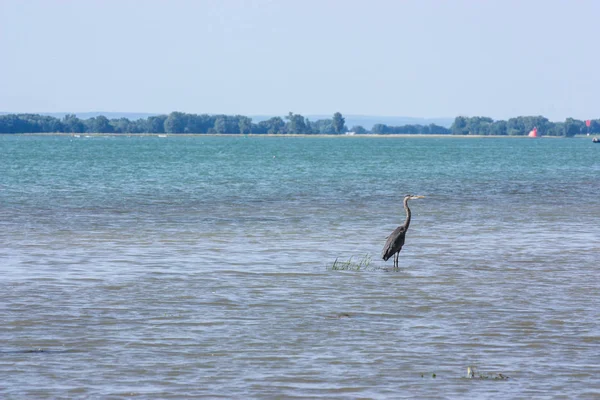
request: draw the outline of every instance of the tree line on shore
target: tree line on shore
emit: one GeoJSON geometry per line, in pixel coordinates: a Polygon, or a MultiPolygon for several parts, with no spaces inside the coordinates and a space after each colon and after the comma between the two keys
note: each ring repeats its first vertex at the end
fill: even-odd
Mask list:
{"type": "Polygon", "coordinates": [[[577,134],[593,133],[600,133],[600,119],[584,121],[568,118],[563,122],[550,122],[547,118],[540,116],[522,116],[505,120],[494,120],[488,117],[456,117],[450,128],[433,124],[425,125],[417,125],[389,126],[385,124],[376,124],[369,130],[359,125],[348,128],[341,113],[337,112],[331,118],[312,121],[299,114],[290,113],[283,118],[275,117],[255,123],[251,118],[240,115],[216,115],[173,112],[167,115],[160,115],[132,120],[125,118],[109,119],[102,115],[86,119],[79,119],[75,114],[68,114],[61,118],[36,114],[12,114],[0,115],[0,133],[102,133],[133,134],[137,133],[172,134],[217,134],[221,133],[234,134],[343,134],[351,132],[358,134],[407,134],[428,135],[426,134],[521,136],[527,135],[535,127],[539,135],[572,137],[577,134]]]}

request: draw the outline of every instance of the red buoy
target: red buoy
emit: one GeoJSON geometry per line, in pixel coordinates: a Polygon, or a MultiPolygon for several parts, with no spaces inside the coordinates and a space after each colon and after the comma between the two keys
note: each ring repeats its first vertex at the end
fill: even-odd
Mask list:
{"type": "Polygon", "coordinates": [[[537,127],[535,127],[529,132],[528,136],[531,137],[538,137],[537,131],[537,127]]]}

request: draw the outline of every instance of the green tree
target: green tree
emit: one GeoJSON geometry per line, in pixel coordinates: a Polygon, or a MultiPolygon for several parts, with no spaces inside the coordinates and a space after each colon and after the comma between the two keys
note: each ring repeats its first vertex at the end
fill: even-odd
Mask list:
{"type": "Polygon", "coordinates": [[[589,133],[599,133],[600,131],[600,120],[591,120],[590,126],[589,129],[589,133]]]}
{"type": "Polygon", "coordinates": [[[526,135],[528,132],[525,127],[524,122],[522,117],[518,117],[516,118],[510,118],[507,122],[507,134],[511,136],[524,135],[526,135]]]}
{"type": "Polygon", "coordinates": [[[185,114],[180,112],[171,112],[164,122],[164,129],[165,133],[183,133],[185,129],[187,123],[187,119],[185,114]]]}
{"type": "Polygon", "coordinates": [[[332,119],[320,119],[322,120],[318,120],[311,124],[312,126],[313,132],[317,134],[333,134],[337,133],[335,132],[332,119]]]}
{"type": "Polygon", "coordinates": [[[164,115],[160,115],[158,116],[151,116],[147,118],[146,125],[146,130],[142,132],[155,133],[165,133],[165,122],[168,116],[164,115]]]}
{"type": "Polygon", "coordinates": [[[467,125],[466,129],[469,135],[490,135],[490,127],[493,122],[492,118],[486,117],[479,117],[475,116],[477,117],[466,118],[467,125]]]}
{"type": "Polygon", "coordinates": [[[340,134],[345,132],[347,131],[347,127],[345,125],[345,120],[342,115],[341,113],[337,112],[333,114],[333,119],[332,123],[333,129],[336,134],[340,134]]]}
{"type": "Polygon", "coordinates": [[[251,132],[252,124],[252,119],[244,116],[239,116],[238,121],[239,130],[241,134],[249,133],[251,132]]]}
{"type": "Polygon", "coordinates": [[[285,123],[281,117],[273,117],[266,121],[262,121],[258,124],[258,128],[261,133],[273,134],[277,134],[284,133],[285,123]]]}
{"type": "Polygon", "coordinates": [[[507,135],[507,125],[506,121],[496,121],[491,124],[490,129],[490,135],[502,136],[507,135]]]}
{"type": "Polygon", "coordinates": [[[545,135],[552,136],[563,136],[564,134],[564,123],[562,122],[558,122],[556,123],[551,123],[549,124],[547,129],[544,133],[545,135]]]}
{"type": "Polygon", "coordinates": [[[227,134],[239,133],[239,116],[217,115],[213,117],[214,119],[213,127],[208,131],[211,133],[229,133],[227,134]]]}
{"type": "Polygon", "coordinates": [[[135,124],[131,123],[133,122],[126,118],[121,118],[117,119],[113,119],[109,121],[113,129],[113,132],[118,133],[135,133],[135,124]]]}
{"type": "Polygon", "coordinates": [[[572,137],[584,131],[583,127],[585,126],[583,122],[583,121],[572,119],[574,118],[567,118],[563,126],[564,136],[568,137],[572,137]]]}
{"type": "Polygon", "coordinates": [[[353,132],[357,134],[367,134],[368,132],[363,126],[359,125],[356,125],[351,128],[351,132],[353,132]]]}
{"type": "Polygon", "coordinates": [[[108,119],[104,115],[100,115],[89,119],[85,122],[87,126],[87,132],[92,133],[113,133],[113,128],[108,119]]]}
{"type": "Polygon", "coordinates": [[[512,136],[519,135],[527,135],[533,128],[537,128],[540,134],[547,134],[548,131],[552,130],[552,124],[545,117],[539,116],[518,116],[520,117],[510,118],[506,123],[506,128],[507,134],[512,136]]]}
{"type": "Polygon", "coordinates": [[[194,118],[195,122],[195,126],[199,134],[200,133],[207,133],[214,126],[214,122],[216,118],[216,117],[206,114],[202,114],[200,115],[195,115],[194,118]]]}
{"type": "Polygon", "coordinates": [[[429,133],[432,134],[447,134],[451,133],[450,129],[432,123],[432,124],[429,125],[429,133]]]}
{"type": "Polygon", "coordinates": [[[386,134],[390,133],[389,130],[388,126],[384,124],[376,124],[372,127],[371,132],[374,134],[386,134]]]}
{"type": "Polygon", "coordinates": [[[85,126],[82,121],[73,114],[66,114],[63,120],[63,124],[65,132],[72,133],[81,133],[85,132],[85,126]]]}
{"type": "Polygon", "coordinates": [[[286,125],[286,132],[293,134],[301,134],[306,133],[306,126],[305,121],[303,116],[298,114],[294,114],[290,111],[287,117],[285,118],[289,121],[286,125]]]}
{"type": "Polygon", "coordinates": [[[226,120],[224,116],[220,116],[218,117],[217,117],[214,123],[213,130],[214,133],[227,133],[227,127],[226,120]]]}
{"type": "Polygon", "coordinates": [[[468,122],[466,117],[462,116],[457,116],[459,117],[456,117],[451,127],[451,133],[454,135],[464,135],[468,134],[468,122]]]}

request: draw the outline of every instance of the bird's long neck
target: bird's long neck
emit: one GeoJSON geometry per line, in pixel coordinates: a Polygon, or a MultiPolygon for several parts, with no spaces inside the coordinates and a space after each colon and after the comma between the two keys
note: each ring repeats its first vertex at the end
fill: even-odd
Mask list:
{"type": "Polygon", "coordinates": [[[409,207],[408,206],[408,199],[407,197],[404,201],[404,208],[406,212],[406,219],[404,224],[404,228],[407,229],[408,229],[411,219],[411,211],[409,207]]]}

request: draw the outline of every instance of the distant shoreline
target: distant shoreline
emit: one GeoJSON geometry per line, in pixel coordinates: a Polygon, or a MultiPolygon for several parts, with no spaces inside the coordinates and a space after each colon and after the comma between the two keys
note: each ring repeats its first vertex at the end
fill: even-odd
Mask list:
{"type": "MultiPolygon", "coordinates": [[[[502,138],[529,139],[552,138],[552,139],[565,138],[564,136],[542,136],[535,138],[522,135],[463,135],[441,134],[355,134],[351,135],[343,134],[260,134],[220,133],[166,133],[162,134],[156,133],[83,133],[79,134],[65,133],[50,133],[43,132],[39,133],[0,133],[0,135],[7,136],[56,136],[81,138],[90,137],[160,137],[164,138],[181,137],[270,137],[321,138],[462,138],[466,139],[473,138],[502,138]]],[[[588,138],[592,136],[582,135],[577,135],[573,138],[588,138]]]]}
{"type": "Polygon", "coordinates": [[[62,119],[36,114],[12,114],[0,115],[0,132],[4,133],[93,134],[99,133],[110,134],[196,134],[289,135],[351,135],[378,135],[376,137],[410,137],[405,135],[420,135],[434,137],[450,135],[478,137],[509,136],[528,136],[533,133],[542,136],[559,136],[572,137],[591,133],[600,134],[600,119],[582,121],[568,118],[563,122],[554,123],[542,116],[521,116],[507,120],[494,120],[488,117],[471,117],[457,116],[449,128],[432,123],[428,125],[412,124],[393,126],[382,123],[375,123],[369,130],[359,124],[348,128],[346,119],[338,112],[327,118],[311,121],[302,115],[291,113],[283,117],[275,117],[257,122],[253,122],[252,118],[240,115],[191,114],[173,111],[168,115],[150,116],[146,119],[130,120],[126,118],[109,119],[102,115],[83,120],[72,114],[65,115],[62,119]]]}

